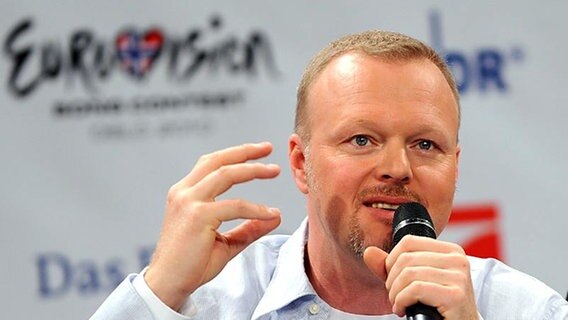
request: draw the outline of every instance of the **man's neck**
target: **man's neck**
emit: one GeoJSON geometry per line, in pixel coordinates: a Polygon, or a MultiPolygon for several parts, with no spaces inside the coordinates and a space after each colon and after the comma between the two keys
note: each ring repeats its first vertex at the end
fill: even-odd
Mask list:
{"type": "Polygon", "coordinates": [[[392,306],[388,299],[388,294],[383,281],[375,276],[367,267],[361,258],[341,252],[334,251],[327,248],[318,248],[318,241],[307,241],[304,263],[307,276],[319,297],[334,308],[349,313],[369,315],[383,315],[392,313],[392,306]]]}

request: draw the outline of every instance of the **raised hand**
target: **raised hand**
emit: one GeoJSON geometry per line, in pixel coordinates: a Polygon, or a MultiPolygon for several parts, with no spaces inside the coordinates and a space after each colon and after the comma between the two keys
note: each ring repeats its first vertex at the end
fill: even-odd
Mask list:
{"type": "Polygon", "coordinates": [[[221,150],[201,157],[188,175],[169,189],[165,216],[157,247],[145,276],[146,283],[162,301],[174,310],[178,310],[189,295],[202,285],[214,278],[232,258],[254,241],[273,230],[280,224],[280,210],[240,199],[215,200],[234,185],[256,179],[268,179],[276,177],[280,172],[279,166],[273,164],[251,163],[247,161],[265,157],[271,153],[272,145],[266,142],[257,144],[246,144],[221,150]],[[245,221],[230,231],[223,233],[217,231],[222,223],[236,219],[245,219],[245,221]]]}

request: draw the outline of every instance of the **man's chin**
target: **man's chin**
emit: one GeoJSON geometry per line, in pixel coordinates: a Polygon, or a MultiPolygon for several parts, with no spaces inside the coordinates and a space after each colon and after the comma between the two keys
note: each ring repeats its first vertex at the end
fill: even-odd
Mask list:
{"type": "Polygon", "coordinates": [[[393,243],[392,239],[385,239],[385,240],[381,242],[368,245],[367,247],[372,246],[372,247],[376,247],[388,253],[389,253],[392,251],[393,247],[393,243]]]}
{"type": "Polygon", "coordinates": [[[393,247],[392,236],[392,221],[384,221],[384,223],[375,224],[376,221],[362,221],[355,215],[351,217],[349,224],[349,243],[351,251],[358,257],[362,258],[364,252],[367,247],[372,246],[377,247],[388,253],[392,251],[393,247]]]}
{"type": "Polygon", "coordinates": [[[365,239],[364,244],[365,248],[369,246],[376,247],[388,253],[392,251],[393,247],[392,232],[390,228],[388,228],[388,231],[384,230],[378,230],[372,235],[365,233],[364,238],[365,239]]]}

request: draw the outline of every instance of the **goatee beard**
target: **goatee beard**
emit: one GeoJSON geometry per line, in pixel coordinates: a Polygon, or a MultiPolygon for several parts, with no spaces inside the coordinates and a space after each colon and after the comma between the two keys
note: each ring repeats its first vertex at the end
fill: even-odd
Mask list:
{"type": "Polygon", "coordinates": [[[365,244],[365,235],[355,215],[353,215],[349,222],[349,245],[352,252],[357,257],[362,259],[365,249],[369,246],[375,245],[384,251],[390,253],[393,248],[393,243],[390,234],[384,239],[382,243],[378,244],[365,244]]]}

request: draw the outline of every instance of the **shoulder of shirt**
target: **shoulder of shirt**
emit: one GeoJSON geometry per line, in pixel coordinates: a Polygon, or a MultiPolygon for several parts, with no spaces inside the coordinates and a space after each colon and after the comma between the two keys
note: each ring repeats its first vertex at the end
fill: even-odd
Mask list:
{"type": "Polygon", "coordinates": [[[541,281],[525,273],[515,269],[498,260],[490,258],[486,259],[468,256],[470,264],[471,275],[479,311],[486,318],[500,318],[495,316],[495,312],[508,312],[507,316],[516,319],[527,319],[533,317],[546,320],[560,308],[567,308],[567,302],[560,294],[541,281]],[[493,315],[488,317],[485,315],[493,315]]]}
{"type": "Polygon", "coordinates": [[[491,258],[481,258],[468,256],[470,263],[470,268],[472,275],[472,279],[475,284],[476,281],[483,283],[499,282],[506,281],[506,282],[513,281],[508,285],[515,286],[529,286],[540,287],[545,290],[549,289],[554,291],[541,281],[523,272],[513,268],[498,260],[491,258]]]}

